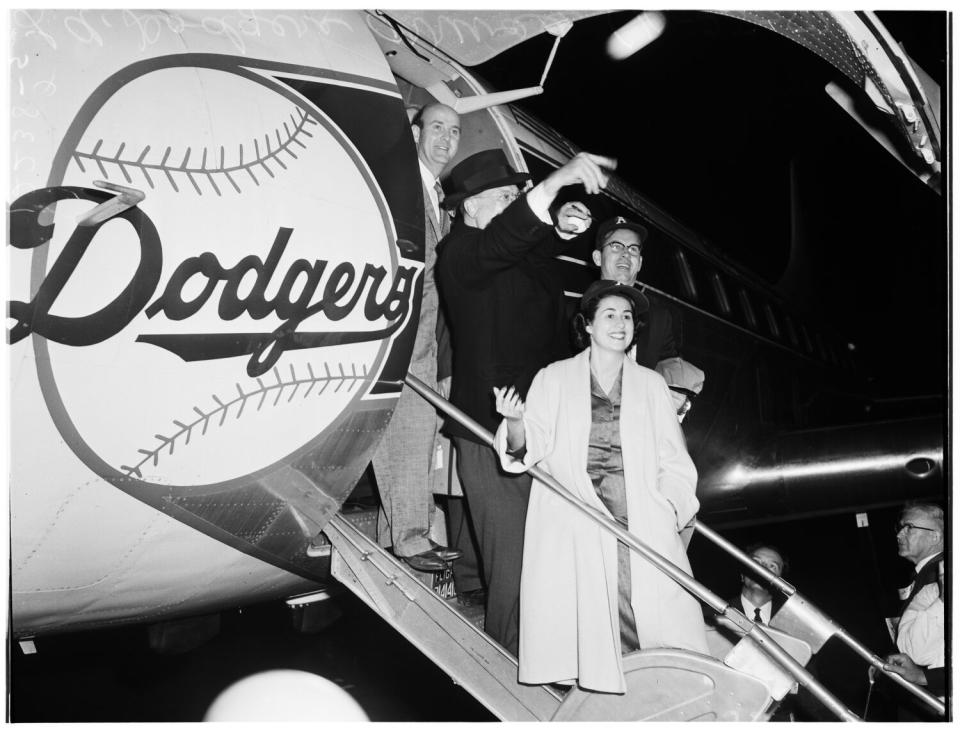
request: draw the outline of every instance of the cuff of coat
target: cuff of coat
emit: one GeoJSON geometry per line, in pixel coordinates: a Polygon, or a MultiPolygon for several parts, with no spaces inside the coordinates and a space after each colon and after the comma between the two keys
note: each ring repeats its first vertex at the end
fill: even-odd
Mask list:
{"type": "Polygon", "coordinates": [[[541,185],[537,185],[526,194],[526,201],[531,211],[545,224],[552,225],[553,223],[549,213],[549,205],[551,201],[548,197],[546,192],[541,185]]]}

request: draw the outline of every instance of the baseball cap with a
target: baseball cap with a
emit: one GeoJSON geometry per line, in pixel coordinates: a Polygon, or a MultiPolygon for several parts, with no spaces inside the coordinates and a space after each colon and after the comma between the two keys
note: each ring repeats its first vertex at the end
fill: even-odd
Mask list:
{"type": "Polygon", "coordinates": [[[595,240],[595,249],[599,250],[603,247],[607,235],[613,231],[624,229],[631,230],[638,234],[641,247],[649,235],[647,228],[640,224],[621,216],[616,216],[605,221],[598,227],[595,240]]]}

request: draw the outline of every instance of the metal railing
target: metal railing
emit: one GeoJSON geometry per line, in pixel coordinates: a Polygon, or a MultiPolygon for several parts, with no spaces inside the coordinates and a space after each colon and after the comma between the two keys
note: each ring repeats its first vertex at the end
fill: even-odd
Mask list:
{"type": "Polygon", "coordinates": [[[803,597],[794,586],[771,572],[706,525],[697,520],[695,530],[742,563],[746,567],[762,577],[788,597],[797,597],[783,606],[771,622],[772,626],[783,630],[809,642],[815,653],[829,638],[836,637],[867,661],[872,666],[941,715],[945,715],[945,704],[932,694],[897,674],[884,669],[885,662],[845,630],[803,597]],[[792,608],[795,602],[798,609],[792,608]]]}
{"type": "MultiPolygon", "coordinates": [[[[730,621],[747,637],[778,664],[796,681],[808,689],[825,706],[843,721],[860,721],[860,717],[851,711],[781,647],[759,626],[677,566],[663,557],[598,509],[586,504],[566,489],[554,477],[534,465],[528,470],[531,475],[584,515],[610,532],[699,600],[730,621]]],[[[816,643],[815,652],[831,636],[838,636],[872,665],[927,704],[941,715],[945,714],[945,704],[928,692],[884,668],[885,663],[811,604],[801,600],[803,617],[800,621],[816,643]]],[[[435,407],[468,429],[482,441],[493,448],[494,437],[491,433],[416,377],[408,374],[405,383],[435,407]]],[[[799,596],[795,587],[772,573],[698,520],[695,529],[788,596],[799,596]]],[[[784,612],[785,605],[777,614],[784,612]]]]}

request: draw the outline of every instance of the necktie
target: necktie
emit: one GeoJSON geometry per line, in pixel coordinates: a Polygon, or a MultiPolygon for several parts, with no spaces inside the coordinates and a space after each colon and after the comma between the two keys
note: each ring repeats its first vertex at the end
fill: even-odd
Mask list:
{"type": "Polygon", "coordinates": [[[761,609],[759,607],[755,607],[754,612],[754,621],[759,624],[763,624],[761,613],[761,609]]]}
{"type": "Polygon", "coordinates": [[[438,207],[438,221],[442,215],[442,204],[444,200],[445,196],[441,185],[438,178],[434,186],[437,195],[438,207]]]}

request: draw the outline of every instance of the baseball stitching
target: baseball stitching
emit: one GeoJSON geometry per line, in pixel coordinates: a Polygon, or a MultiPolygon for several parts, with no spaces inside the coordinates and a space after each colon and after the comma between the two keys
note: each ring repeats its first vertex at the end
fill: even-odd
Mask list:
{"type": "Polygon", "coordinates": [[[197,418],[189,423],[174,419],[173,424],[178,428],[172,435],[154,434],[159,443],[154,449],[137,449],[144,457],[133,466],[123,465],[119,468],[128,474],[143,479],[140,467],[152,460],[154,466],[158,465],[161,452],[166,448],[172,456],[177,440],[185,436],[183,446],[188,446],[195,428],[202,426],[200,436],[205,435],[214,416],[220,415],[216,427],[223,426],[230,408],[239,403],[235,418],[240,419],[249,399],[260,396],[255,410],[261,411],[268,395],[273,391],[277,392],[272,405],[277,406],[286,388],[292,388],[285,402],[291,402],[301,386],[307,385],[303,398],[307,398],[318,383],[323,383],[316,395],[322,395],[333,381],[338,381],[333,392],[338,392],[346,383],[348,391],[367,378],[368,373],[366,364],[362,365],[362,372],[358,373],[356,364],[351,364],[351,372],[346,372],[342,364],[338,364],[339,374],[332,373],[328,364],[324,363],[325,375],[317,376],[308,362],[309,377],[298,380],[293,363],[290,367],[290,380],[284,381],[277,367],[272,368],[277,382],[266,386],[260,378],[255,378],[259,387],[246,393],[237,382],[236,387],[238,396],[226,403],[216,395],[210,395],[217,405],[211,412],[205,412],[196,405],[192,408],[197,418]]]}
{"type": "Polygon", "coordinates": [[[128,185],[134,182],[129,170],[139,170],[152,190],[156,187],[150,170],[166,178],[175,192],[180,192],[173,173],[184,174],[198,195],[203,194],[196,178],[206,178],[216,195],[223,196],[214,176],[224,176],[238,194],[242,191],[233,175],[246,172],[255,185],[261,185],[254,171],[261,168],[272,178],[276,176],[269,163],[275,163],[285,170],[287,166],[281,157],[282,152],[294,159],[298,159],[294,145],[306,150],[306,146],[301,137],[313,137],[307,126],[319,123],[299,107],[295,107],[295,112],[290,115],[289,125],[286,120],[274,130],[276,148],[269,133],[265,134],[262,141],[265,151],[261,149],[261,141],[258,137],[252,140],[254,154],[252,159],[244,160],[244,144],[240,143],[237,164],[227,166],[224,146],[219,147],[219,162],[208,168],[208,150],[204,147],[199,167],[190,165],[192,149],[188,146],[181,162],[177,164],[168,162],[173,150],[168,145],[159,162],[147,162],[146,159],[152,148],[148,144],[137,157],[124,157],[127,142],[122,142],[112,156],[101,152],[105,140],[99,139],[89,152],[74,151],[73,158],[83,173],[88,172],[83,161],[95,163],[101,175],[109,180],[112,168],[117,168],[128,185]]]}

